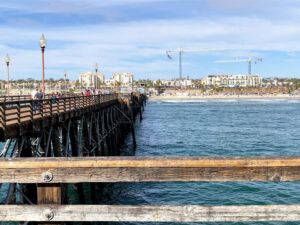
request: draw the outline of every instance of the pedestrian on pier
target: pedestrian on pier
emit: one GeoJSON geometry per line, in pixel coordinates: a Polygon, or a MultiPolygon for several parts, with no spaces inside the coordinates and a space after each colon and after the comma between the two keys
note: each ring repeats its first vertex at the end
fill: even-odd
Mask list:
{"type": "Polygon", "coordinates": [[[32,91],[31,96],[32,101],[33,100],[36,99],[36,95],[38,92],[38,87],[34,87],[36,88],[32,91]]]}
{"type": "Polygon", "coordinates": [[[37,100],[38,87],[36,85],[35,89],[31,92],[31,99],[33,100],[32,105],[32,109],[34,113],[35,113],[38,107],[38,104],[36,100],[37,100]]]}
{"type": "Polygon", "coordinates": [[[86,89],[85,94],[85,96],[89,97],[90,95],[91,97],[91,93],[89,89],[86,89]]]}
{"type": "Polygon", "coordinates": [[[41,110],[42,112],[43,100],[44,95],[41,89],[36,93],[36,102],[35,100],[36,104],[36,110],[40,112],[41,110]]]}
{"type": "Polygon", "coordinates": [[[56,100],[57,98],[54,92],[52,92],[51,99],[51,103],[54,104],[56,103],[56,100]]]}
{"type": "Polygon", "coordinates": [[[58,99],[62,97],[62,96],[59,91],[58,93],[57,91],[56,96],[57,100],[58,99]]]}

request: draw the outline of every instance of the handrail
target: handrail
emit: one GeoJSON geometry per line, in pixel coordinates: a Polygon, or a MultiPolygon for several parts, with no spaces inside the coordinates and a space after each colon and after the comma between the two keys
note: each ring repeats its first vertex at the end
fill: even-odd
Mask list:
{"type": "Polygon", "coordinates": [[[15,124],[19,124],[26,121],[32,121],[35,119],[48,117],[56,114],[74,111],[101,103],[107,102],[118,99],[118,94],[99,94],[101,95],[81,96],[77,95],[69,97],[52,98],[48,98],[39,100],[33,99],[35,100],[29,99],[25,100],[0,102],[0,127],[4,128],[9,125],[15,124]],[[75,105],[71,106],[71,102],[76,102],[79,101],[81,103],[75,105]],[[82,100],[84,104],[81,104],[82,100]]]}
{"type": "MultiPolygon", "coordinates": [[[[219,181],[223,182],[230,181],[270,181],[275,182],[300,180],[300,157],[282,157],[218,158],[180,157],[91,157],[57,158],[26,158],[0,159],[0,183],[8,182],[15,183],[40,183],[54,185],[59,183],[98,182],[133,182],[156,181],[160,182],[179,181],[219,181]]],[[[145,222],[225,222],[260,221],[300,221],[300,205],[255,205],[209,206],[187,205],[179,206],[171,205],[64,205],[42,204],[44,205],[0,205],[0,221],[92,221],[145,222]]]]}
{"type": "MultiPolygon", "coordinates": [[[[0,102],[12,102],[26,100],[32,100],[31,95],[12,95],[6,96],[8,95],[4,95],[0,96],[0,102]]],[[[71,93],[67,93],[69,94],[62,94],[63,97],[66,97],[79,96],[79,95],[71,93]]],[[[53,94],[46,94],[44,99],[51,99],[52,95],[53,94]]]]}

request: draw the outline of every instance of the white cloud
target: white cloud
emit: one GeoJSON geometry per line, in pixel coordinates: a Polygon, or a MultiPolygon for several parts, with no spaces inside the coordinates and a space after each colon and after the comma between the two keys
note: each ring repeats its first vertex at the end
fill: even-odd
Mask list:
{"type": "MultiPolygon", "coordinates": [[[[9,51],[12,59],[12,74],[19,78],[27,74],[40,76],[40,51],[38,45],[38,39],[43,31],[48,39],[48,45],[46,51],[46,61],[47,69],[52,76],[62,76],[64,69],[68,69],[74,79],[79,71],[91,70],[97,61],[106,73],[118,70],[128,70],[140,74],[168,74],[176,72],[176,62],[169,62],[164,55],[165,49],[176,49],[180,46],[186,48],[226,48],[231,50],[221,54],[231,56],[240,52],[263,51],[282,51],[287,52],[300,51],[300,28],[297,23],[289,22],[276,22],[262,18],[229,17],[225,18],[217,18],[213,20],[196,19],[176,20],[154,20],[81,26],[73,26],[57,28],[53,27],[48,27],[44,30],[37,28],[30,29],[9,27],[0,27],[0,50],[2,55],[9,51]],[[28,49],[15,47],[29,44],[33,46],[28,49]]],[[[4,66],[0,72],[5,73],[4,66]]]]}

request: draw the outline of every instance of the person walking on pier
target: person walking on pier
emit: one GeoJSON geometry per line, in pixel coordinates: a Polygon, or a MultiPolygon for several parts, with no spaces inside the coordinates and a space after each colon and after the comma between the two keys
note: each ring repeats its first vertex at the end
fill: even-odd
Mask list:
{"type": "Polygon", "coordinates": [[[36,114],[37,112],[37,111],[41,110],[42,106],[43,93],[42,90],[38,90],[38,87],[36,87],[35,90],[33,90],[31,94],[31,98],[33,101],[33,110],[36,114]]]}
{"type": "Polygon", "coordinates": [[[38,87],[34,87],[36,88],[31,92],[31,98],[32,100],[37,99],[37,96],[36,96],[38,92],[38,87]]]}
{"type": "Polygon", "coordinates": [[[35,89],[31,92],[31,99],[33,100],[32,105],[32,109],[34,113],[35,113],[38,107],[38,105],[36,100],[37,98],[38,88],[36,85],[35,89]]]}
{"type": "Polygon", "coordinates": [[[91,93],[89,89],[86,89],[85,94],[85,96],[89,97],[90,95],[91,97],[91,93]]]}

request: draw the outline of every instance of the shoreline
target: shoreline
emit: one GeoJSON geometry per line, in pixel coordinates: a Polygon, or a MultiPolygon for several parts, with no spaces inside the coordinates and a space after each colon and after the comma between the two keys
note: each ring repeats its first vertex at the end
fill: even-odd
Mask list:
{"type": "Polygon", "coordinates": [[[160,96],[151,96],[150,95],[149,100],[155,100],[159,101],[164,100],[183,100],[181,101],[188,100],[227,100],[225,99],[232,100],[239,100],[237,99],[245,100],[249,100],[254,99],[252,100],[259,99],[269,99],[292,100],[300,100],[300,95],[296,95],[292,96],[287,94],[280,94],[278,95],[229,95],[221,95],[193,96],[179,96],[181,95],[176,96],[172,95],[160,96]]]}

